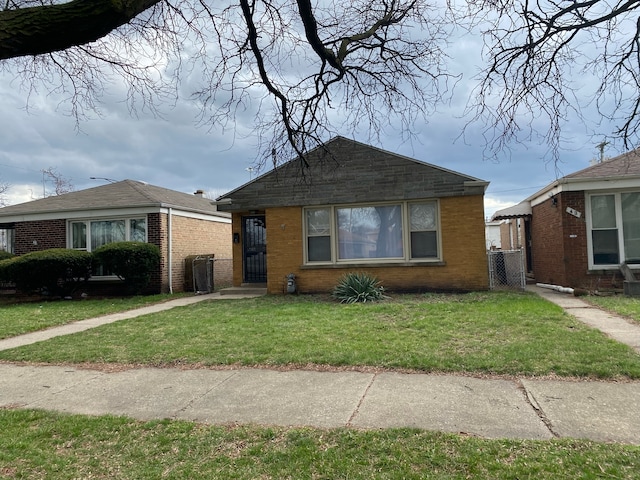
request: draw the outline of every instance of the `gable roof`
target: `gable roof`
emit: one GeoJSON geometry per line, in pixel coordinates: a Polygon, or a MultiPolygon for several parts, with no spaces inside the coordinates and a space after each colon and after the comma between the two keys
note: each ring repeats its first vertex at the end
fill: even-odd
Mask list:
{"type": "Polygon", "coordinates": [[[488,182],[338,136],[309,152],[305,158],[310,167],[303,169],[301,159],[294,159],[218,198],[220,211],[253,210],[284,206],[305,206],[363,202],[395,201],[467,195],[483,195],[488,182]]]}
{"type": "Polygon", "coordinates": [[[640,187],[640,148],[595,164],[565,176],[551,183],[516,205],[495,212],[491,219],[496,220],[524,217],[531,215],[531,207],[541,203],[553,196],[563,191],[597,190],[602,189],[640,187]]]}
{"type": "Polygon", "coordinates": [[[623,177],[636,176],[640,176],[640,148],[607,160],[595,164],[566,176],[562,179],[597,179],[623,177]]]}
{"type": "Polygon", "coordinates": [[[223,217],[230,215],[218,211],[211,201],[198,195],[192,195],[132,180],[121,181],[73,192],[0,208],[0,222],[8,217],[44,214],[57,214],[61,219],[70,212],[122,209],[129,208],[174,208],[179,210],[223,217]]]}

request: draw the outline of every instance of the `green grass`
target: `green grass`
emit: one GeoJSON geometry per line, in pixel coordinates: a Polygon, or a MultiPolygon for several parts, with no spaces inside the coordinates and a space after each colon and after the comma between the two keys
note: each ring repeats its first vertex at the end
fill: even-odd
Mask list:
{"type": "Polygon", "coordinates": [[[489,440],[463,436],[406,429],[362,431],[352,429],[268,428],[251,426],[231,427],[209,426],[180,421],[161,421],[141,422],[119,417],[92,417],[20,410],[0,410],[0,479],[67,479],[90,478],[128,479],[159,478],[182,479],[395,479],[589,479],[604,478],[627,479],[640,478],[640,446],[602,444],[578,440],[527,441],[521,440],[489,440]]]}
{"type": "Polygon", "coordinates": [[[583,297],[586,301],[603,309],[622,316],[625,317],[635,323],[640,324],[640,298],[629,297],[621,295],[605,296],[599,296],[593,295],[591,296],[583,297]]]}
{"type": "Polygon", "coordinates": [[[63,300],[17,303],[0,305],[0,339],[31,332],[75,321],[128,310],[168,300],[177,297],[176,295],[153,295],[151,296],[138,296],[123,298],[93,299],[68,301],[63,300]]]}
{"type": "Polygon", "coordinates": [[[267,296],[254,299],[209,301],[160,313],[118,322],[71,336],[60,337],[38,344],[0,352],[0,359],[9,361],[122,363],[167,366],[178,364],[225,365],[305,366],[311,364],[353,368],[368,366],[383,368],[438,372],[520,375],[550,375],[607,378],[640,378],[640,357],[631,349],[582,324],[556,306],[533,294],[497,292],[485,292],[462,295],[399,296],[389,302],[346,305],[326,300],[322,297],[267,296]]]}

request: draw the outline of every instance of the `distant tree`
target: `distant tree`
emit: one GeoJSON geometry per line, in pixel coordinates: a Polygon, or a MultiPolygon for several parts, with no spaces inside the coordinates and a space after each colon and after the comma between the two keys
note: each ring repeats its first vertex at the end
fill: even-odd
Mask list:
{"type": "Polygon", "coordinates": [[[7,205],[7,201],[6,194],[10,188],[12,186],[8,183],[0,181],[0,207],[5,206],[7,205]]]}
{"type": "Polygon", "coordinates": [[[44,196],[55,196],[74,191],[74,186],[71,181],[59,173],[55,167],[50,167],[42,170],[43,178],[43,184],[44,196]],[[47,185],[51,185],[52,189],[47,189],[47,185]]]}

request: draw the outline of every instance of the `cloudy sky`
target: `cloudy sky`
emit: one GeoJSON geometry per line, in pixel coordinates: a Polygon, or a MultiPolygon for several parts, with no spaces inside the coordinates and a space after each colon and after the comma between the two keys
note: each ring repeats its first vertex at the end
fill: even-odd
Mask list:
{"type": "MultiPolygon", "coordinates": [[[[248,134],[250,125],[242,125],[242,121],[250,122],[250,118],[240,119],[236,130],[198,127],[196,121],[198,110],[196,105],[188,100],[179,100],[176,105],[163,108],[163,118],[147,115],[132,116],[122,98],[105,99],[100,115],[80,123],[80,132],[76,128],[76,121],[57,109],[58,97],[31,93],[29,97],[11,71],[0,73],[0,182],[11,185],[4,199],[9,205],[41,198],[52,186],[43,183],[43,170],[53,168],[78,190],[99,185],[109,180],[133,179],[188,193],[201,188],[214,197],[240,186],[257,173],[250,171],[257,157],[257,143],[248,134]]],[[[548,163],[547,146],[531,142],[515,145],[496,162],[483,160],[483,141],[480,133],[481,125],[472,126],[463,140],[460,135],[468,119],[462,117],[478,54],[470,50],[468,38],[450,48],[454,64],[463,76],[450,105],[442,106],[427,124],[414,126],[419,135],[412,143],[404,142],[392,132],[382,137],[378,147],[491,182],[485,197],[485,212],[488,217],[498,209],[515,204],[562,175],[587,167],[598,152],[594,141],[579,124],[562,132],[566,143],[559,164],[548,163]]],[[[368,136],[345,131],[342,136],[369,143],[368,136]]],[[[621,153],[612,147],[605,154],[612,156],[621,153]]]]}

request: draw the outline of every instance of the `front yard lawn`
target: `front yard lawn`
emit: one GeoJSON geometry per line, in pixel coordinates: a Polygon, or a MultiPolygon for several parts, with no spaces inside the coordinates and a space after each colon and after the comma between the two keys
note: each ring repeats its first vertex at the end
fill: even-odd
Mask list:
{"type": "Polygon", "coordinates": [[[269,296],[252,299],[208,301],[155,314],[115,323],[81,333],[11,350],[0,352],[0,359],[10,361],[116,363],[168,366],[179,364],[199,366],[246,365],[301,367],[381,368],[455,373],[521,375],[550,375],[604,378],[640,378],[640,356],[628,347],[607,338],[599,331],[588,328],[552,304],[531,293],[484,292],[459,295],[401,295],[382,303],[345,305],[314,296],[269,296]]]}
{"type": "Polygon", "coordinates": [[[640,325],[640,298],[629,297],[624,295],[602,296],[591,295],[583,298],[590,303],[603,309],[625,317],[632,322],[640,325]]]}
{"type": "Polygon", "coordinates": [[[68,301],[64,300],[42,301],[38,302],[30,300],[22,303],[0,305],[0,339],[6,338],[72,322],[104,315],[138,308],[176,298],[176,295],[158,294],[160,295],[126,297],[125,298],[89,299],[78,301],[68,301]]]}
{"type": "Polygon", "coordinates": [[[580,440],[527,441],[515,440],[488,440],[466,436],[405,429],[362,431],[353,429],[269,428],[252,426],[228,427],[200,425],[194,423],[168,420],[144,422],[109,416],[93,418],[36,411],[0,410],[0,478],[72,480],[80,478],[145,479],[334,479],[544,479],[638,478],[640,470],[640,448],[636,446],[598,443],[580,440]]]}

